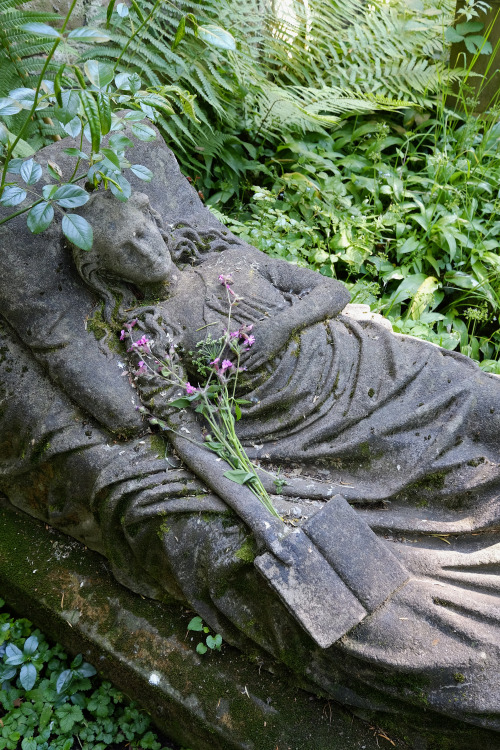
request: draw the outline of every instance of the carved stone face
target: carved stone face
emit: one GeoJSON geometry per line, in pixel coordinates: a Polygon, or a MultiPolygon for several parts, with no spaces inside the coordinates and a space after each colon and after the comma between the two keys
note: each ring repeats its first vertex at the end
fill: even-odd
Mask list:
{"type": "Polygon", "coordinates": [[[99,208],[97,220],[90,219],[94,229],[94,241],[93,250],[99,257],[99,264],[102,269],[122,279],[139,285],[167,281],[173,268],[173,263],[166,244],[154,219],[148,196],[142,193],[134,193],[126,203],[105,199],[99,208]]]}

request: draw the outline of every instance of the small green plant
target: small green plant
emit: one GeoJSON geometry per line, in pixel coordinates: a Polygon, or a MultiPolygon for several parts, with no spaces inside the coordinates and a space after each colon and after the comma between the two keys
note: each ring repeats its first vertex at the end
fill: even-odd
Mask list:
{"type": "Polygon", "coordinates": [[[93,666],[84,660],[80,653],[71,661],[59,645],[51,646],[40,631],[34,628],[28,619],[14,619],[4,608],[4,600],[0,599],[0,750],[69,750],[77,745],[80,750],[104,750],[114,743],[128,743],[131,748],[148,748],[152,750],[161,750],[162,746],[155,734],[149,730],[150,719],[132,703],[128,702],[120,691],[107,682],[100,682],[93,666]]]}
{"type": "Polygon", "coordinates": [[[197,644],[196,651],[201,655],[206,653],[210,650],[221,650],[222,642],[222,637],[219,633],[212,636],[209,626],[204,625],[202,618],[197,615],[188,622],[187,631],[200,632],[206,635],[205,642],[201,641],[197,644]]]}

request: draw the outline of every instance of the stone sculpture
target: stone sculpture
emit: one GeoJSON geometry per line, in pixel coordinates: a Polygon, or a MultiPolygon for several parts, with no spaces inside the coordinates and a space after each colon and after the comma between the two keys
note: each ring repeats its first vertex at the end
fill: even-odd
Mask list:
{"type": "MultiPolygon", "coordinates": [[[[421,709],[500,731],[499,647],[500,519],[499,489],[500,383],[465,357],[410,338],[399,338],[372,320],[357,321],[341,313],[350,298],[342,284],[266,256],[235,238],[204,208],[160,138],[154,144],[137,144],[136,155],[156,173],[146,192],[139,184],[127,204],[99,192],[81,211],[94,224],[95,242],[91,253],[65,247],[57,225],[35,238],[28,233],[22,215],[2,227],[2,340],[0,489],[14,505],[79,539],[108,558],[119,581],[145,596],[187,603],[227,640],[243,649],[256,647],[290,665],[306,685],[350,706],[421,717],[421,709]],[[267,516],[248,489],[227,481],[214,455],[176,434],[152,434],[137,409],[142,403],[168,414],[170,391],[150,377],[134,380],[128,374],[131,364],[116,334],[133,315],[161,349],[168,335],[180,345],[187,377],[192,366],[188,355],[210,324],[220,331],[225,319],[218,276],[231,273],[242,300],[237,323],[254,323],[257,342],[249,356],[242,388],[250,402],[237,429],[249,455],[264,468],[282,467],[287,483],[273,500],[281,515],[298,525],[283,537],[283,523],[267,516]]],[[[40,163],[49,159],[65,170],[65,157],[57,143],[36,155],[40,163]]],[[[193,436],[202,428],[189,412],[169,417],[193,436]]]]}

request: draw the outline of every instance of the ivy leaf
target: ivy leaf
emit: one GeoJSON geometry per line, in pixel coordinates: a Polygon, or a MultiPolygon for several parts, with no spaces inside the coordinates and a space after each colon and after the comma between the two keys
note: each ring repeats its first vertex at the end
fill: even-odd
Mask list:
{"type": "Polygon", "coordinates": [[[82,43],[101,43],[110,41],[110,37],[101,30],[84,27],[80,27],[70,31],[68,35],[68,39],[73,39],[82,43]]]}
{"type": "Polygon", "coordinates": [[[82,217],[75,214],[67,214],[63,217],[62,224],[62,230],[64,234],[71,243],[83,250],[90,250],[93,242],[93,233],[91,225],[82,217]]]}
{"type": "Polygon", "coordinates": [[[156,138],[156,134],[154,130],[150,127],[142,123],[134,123],[131,128],[132,132],[138,139],[142,141],[149,142],[156,138]]]}
{"type": "Polygon", "coordinates": [[[153,173],[146,167],[142,165],[138,164],[133,164],[130,168],[133,173],[140,179],[146,182],[150,182],[153,177],[153,173]]]}
{"type": "Polygon", "coordinates": [[[61,35],[59,31],[46,24],[34,22],[23,24],[20,28],[34,35],[44,37],[61,38],[61,35]]]}
{"type": "Polygon", "coordinates": [[[65,208],[73,208],[84,205],[89,199],[89,194],[82,188],[73,184],[66,184],[57,188],[52,197],[59,205],[65,208]]]}
{"type": "Polygon", "coordinates": [[[208,650],[206,645],[204,643],[200,642],[197,646],[196,648],[196,652],[200,654],[205,654],[207,651],[208,650]]]}
{"type": "Polygon", "coordinates": [[[240,469],[232,469],[224,472],[223,476],[238,484],[242,485],[255,477],[255,476],[252,472],[248,472],[244,470],[240,469]]]}
{"type": "Polygon", "coordinates": [[[198,36],[207,44],[214,47],[227,50],[236,50],[236,43],[234,37],[227,31],[222,28],[215,25],[208,25],[204,26],[198,26],[198,36]]]}
{"type": "Polygon", "coordinates": [[[42,176],[42,169],[40,165],[36,163],[33,159],[29,159],[28,161],[24,162],[20,170],[20,175],[24,182],[29,185],[33,185],[37,183],[42,176]]]}
{"type": "Polygon", "coordinates": [[[37,672],[35,667],[32,663],[28,663],[21,666],[20,677],[19,677],[22,687],[27,691],[32,689],[36,681],[37,676],[37,672]]]}
{"type": "Polygon", "coordinates": [[[93,85],[100,89],[105,87],[113,80],[114,74],[114,69],[111,64],[89,59],[84,66],[85,73],[93,85]]]}
{"type": "Polygon", "coordinates": [[[21,188],[17,186],[6,186],[3,190],[0,200],[0,205],[8,207],[16,206],[25,200],[27,193],[21,188]]]}
{"type": "Polygon", "coordinates": [[[190,622],[188,624],[187,629],[189,632],[189,630],[201,632],[203,629],[203,622],[201,617],[197,616],[193,618],[192,618],[190,622]]]}
{"type": "Polygon", "coordinates": [[[20,111],[22,107],[21,103],[8,97],[0,99],[0,116],[3,117],[13,115],[20,111]]]}
{"type": "Polygon", "coordinates": [[[211,649],[215,649],[219,650],[221,646],[222,642],[222,636],[218,633],[214,638],[210,635],[207,636],[206,641],[207,646],[211,649]]]}
{"type": "Polygon", "coordinates": [[[27,221],[28,227],[33,234],[39,234],[48,228],[54,217],[54,211],[52,205],[45,201],[44,201],[32,207],[28,214],[27,221]]]}

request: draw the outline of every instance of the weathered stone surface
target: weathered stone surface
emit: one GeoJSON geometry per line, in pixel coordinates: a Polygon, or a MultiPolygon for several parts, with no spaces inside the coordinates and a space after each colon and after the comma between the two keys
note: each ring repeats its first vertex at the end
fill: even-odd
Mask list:
{"type": "Polygon", "coordinates": [[[361,520],[356,512],[341,495],[336,495],[326,505],[304,524],[303,529],[362,604],[371,612],[382,604],[400,587],[408,581],[410,575],[384,543],[380,541],[368,525],[361,520]]]}
{"type": "Polygon", "coordinates": [[[376,737],[367,724],[353,718],[326,698],[317,698],[295,687],[293,676],[278,668],[277,675],[268,671],[269,664],[262,666],[259,652],[254,652],[252,662],[235,649],[224,643],[222,652],[199,656],[195,650],[198,637],[187,633],[186,627],[193,613],[180,606],[167,606],[135,595],[117,584],[108,571],[105,560],[79,543],[26,517],[0,501],[0,593],[10,603],[73,653],[83,652],[98,670],[144,707],[163,731],[183,746],[198,750],[311,750],[375,750],[378,746],[376,737]]]}
{"type": "MultiPolygon", "coordinates": [[[[157,178],[145,188],[132,178],[135,193],[126,205],[99,193],[81,210],[93,222],[96,240],[91,253],[66,248],[57,222],[49,232],[32,237],[21,216],[2,227],[2,255],[0,261],[1,331],[0,489],[13,504],[107,556],[116,579],[136,592],[165,602],[177,600],[198,612],[226,641],[246,651],[258,648],[285,664],[327,696],[357,710],[380,710],[421,725],[438,725],[459,731],[460,723],[500,731],[499,488],[500,382],[463,357],[413,339],[399,339],[373,321],[341,315],[349,295],[339,282],[268,257],[236,239],[207,211],[181,174],[171,152],[159,141],[135,146],[133,160],[151,167],[157,178]],[[300,505],[300,522],[316,527],[326,554],[328,526],[309,518],[340,492],[358,516],[347,537],[332,528],[331,566],[351,593],[374,610],[327,647],[312,627],[306,633],[285,589],[278,595],[254,564],[263,552],[286,565],[300,565],[300,555],[292,556],[282,522],[268,515],[249,490],[225,479],[215,456],[182,436],[202,440],[202,424],[190,412],[173,417],[169,405],[172,392],[155,376],[123,376],[137,361],[117,340],[122,325],[132,316],[160,354],[171,340],[176,343],[181,381],[196,376],[189,353],[209,330],[217,337],[227,324],[225,289],[218,276],[231,273],[240,301],[233,324],[253,323],[256,341],[246,359],[240,392],[249,402],[236,429],[250,456],[265,469],[282,468],[286,483],[275,507],[293,524],[293,508],[300,505]],[[142,402],[177,429],[179,434],[152,434],[135,409],[142,402]],[[367,538],[382,554],[374,568],[392,567],[373,589],[373,570],[361,564],[367,538]],[[405,570],[409,580],[383,599],[405,570]]],[[[50,158],[69,174],[70,164],[57,143],[36,155],[41,163],[50,158]]],[[[315,596],[332,597],[327,587],[315,596]]]]}

